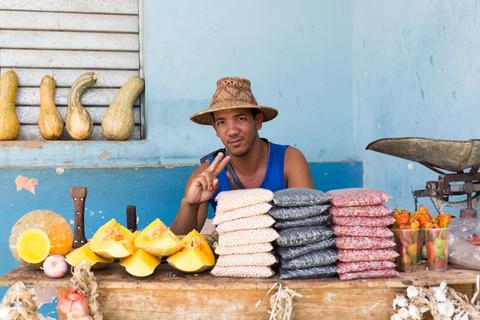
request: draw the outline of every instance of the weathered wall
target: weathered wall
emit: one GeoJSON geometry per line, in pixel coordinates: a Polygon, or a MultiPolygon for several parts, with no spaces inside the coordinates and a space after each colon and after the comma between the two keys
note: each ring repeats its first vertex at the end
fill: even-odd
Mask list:
{"type": "Polygon", "coordinates": [[[480,31],[480,1],[467,1],[353,1],[352,19],[353,37],[353,97],[354,131],[356,152],[364,164],[364,184],[385,190],[394,196],[391,204],[413,209],[413,199],[409,191],[425,187],[425,181],[438,178],[436,174],[419,164],[409,165],[409,161],[363,150],[369,142],[379,138],[390,137],[416,136],[443,139],[471,139],[480,136],[478,122],[480,111],[480,60],[478,54],[480,39],[476,36],[480,31]]]}

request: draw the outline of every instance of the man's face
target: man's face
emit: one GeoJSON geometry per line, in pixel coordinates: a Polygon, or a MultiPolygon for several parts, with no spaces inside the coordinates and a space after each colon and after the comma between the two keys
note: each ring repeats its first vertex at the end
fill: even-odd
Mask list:
{"type": "Polygon", "coordinates": [[[263,114],[259,113],[254,117],[252,113],[249,109],[231,109],[214,112],[214,121],[213,126],[217,135],[221,140],[230,154],[239,157],[244,156],[251,148],[255,140],[258,136],[258,130],[262,127],[263,114]]]}

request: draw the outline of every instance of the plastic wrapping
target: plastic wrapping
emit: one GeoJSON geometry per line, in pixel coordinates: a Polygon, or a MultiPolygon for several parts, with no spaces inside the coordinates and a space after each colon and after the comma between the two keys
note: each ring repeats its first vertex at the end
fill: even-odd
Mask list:
{"type": "Polygon", "coordinates": [[[312,227],[303,227],[284,229],[279,231],[279,236],[276,242],[279,246],[287,247],[304,245],[313,243],[332,237],[333,233],[329,227],[323,226],[316,226],[312,227]]]}
{"type": "Polygon", "coordinates": [[[332,237],[327,239],[319,241],[314,243],[301,246],[287,247],[278,247],[276,251],[283,259],[292,259],[312,252],[324,249],[333,248],[335,247],[336,240],[335,237],[332,237]]]}
{"type": "Polygon", "coordinates": [[[337,254],[336,250],[332,249],[324,249],[326,250],[321,250],[314,252],[295,258],[287,260],[281,259],[280,263],[283,269],[299,269],[306,268],[323,266],[333,264],[337,261],[337,254]]]}
{"type": "Polygon", "coordinates": [[[390,196],[383,192],[377,190],[365,188],[353,188],[349,189],[341,189],[328,191],[327,195],[331,197],[330,201],[334,206],[343,207],[356,206],[373,205],[377,205],[382,204],[386,202],[390,199],[390,196]]]}
{"type": "Polygon", "coordinates": [[[268,213],[277,220],[291,220],[302,219],[311,217],[319,215],[328,215],[328,208],[331,206],[323,204],[323,205],[300,206],[294,207],[273,207],[268,213]]]}
{"type": "Polygon", "coordinates": [[[450,264],[463,268],[480,270],[480,222],[476,219],[456,218],[451,221],[449,228],[449,237],[448,241],[449,247],[449,252],[448,256],[450,264]]]}
{"type": "Polygon", "coordinates": [[[313,189],[297,188],[291,188],[280,190],[275,192],[273,200],[276,206],[286,207],[299,206],[305,206],[319,204],[324,204],[329,202],[330,198],[328,195],[321,191],[313,189]]]}
{"type": "Polygon", "coordinates": [[[283,229],[297,227],[309,226],[313,226],[324,225],[331,220],[329,215],[317,215],[319,216],[315,216],[307,218],[294,220],[286,220],[282,221],[280,220],[275,223],[274,226],[277,229],[283,229]]]}

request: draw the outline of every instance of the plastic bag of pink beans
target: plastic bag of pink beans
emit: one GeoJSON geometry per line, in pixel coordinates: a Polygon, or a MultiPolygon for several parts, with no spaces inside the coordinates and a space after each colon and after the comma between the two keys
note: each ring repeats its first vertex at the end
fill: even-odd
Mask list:
{"type": "Polygon", "coordinates": [[[331,198],[330,202],[335,206],[341,206],[339,207],[374,205],[382,204],[386,202],[390,199],[390,196],[383,192],[377,190],[365,188],[352,188],[350,189],[341,189],[329,191],[327,193],[331,198]]]}

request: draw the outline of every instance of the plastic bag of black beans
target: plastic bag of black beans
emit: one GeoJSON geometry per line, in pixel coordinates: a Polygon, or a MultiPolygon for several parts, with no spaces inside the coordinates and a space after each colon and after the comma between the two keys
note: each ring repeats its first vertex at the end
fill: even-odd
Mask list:
{"type": "Polygon", "coordinates": [[[281,229],[297,227],[308,226],[315,226],[324,225],[331,221],[331,220],[329,215],[320,215],[316,216],[303,219],[292,220],[278,221],[273,226],[277,229],[281,229]]]}
{"type": "Polygon", "coordinates": [[[324,250],[316,251],[302,256],[287,260],[281,259],[280,263],[283,269],[300,269],[305,268],[322,266],[329,265],[335,263],[337,259],[337,255],[336,250],[332,249],[326,249],[324,250]]]}
{"type": "Polygon", "coordinates": [[[270,209],[269,214],[277,220],[291,220],[302,219],[315,216],[322,215],[328,215],[328,209],[331,205],[313,205],[311,206],[289,207],[274,207],[270,209]]]}
{"type": "Polygon", "coordinates": [[[335,247],[336,242],[335,237],[332,237],[327,239],[317,242],[310,244],[300,246],[290,247],[278,247],[276,251],[281,257],[283,259],[292,259],[312,252],[321,250],[335,247]]]}
{"type": "Polygon", "coordinates": [[[288,247],[293,246],[297,246],[309,244],[313,243],[332,237],[333,233],[331,229],[325,226],[311,226],[309,227],[301,227],[285,229],[279,231],[279,236],[276,240],[276,243],[280,246],[288,247]]]}
{"type": "Polygon", "coordinates": [[[324,204],[329,202],[330,198],[327,194],[321,191],[313,189],[299,188],[290,188],[281,190],[275,192],[273,200],[275,205],[285,207],[299,206],[303,206],[319,204],[324,204]]]}
{"type": "Polygon", "coordinates": [[[336,275],[336,269],[335,265],[329,265],[327,266],[315,267],[300,269],[286,269],[280,268],[279,271],[280,275],[280,279],[284,280],[289,279],[315,278],[323,278],[332,277],[336,275]]]}

